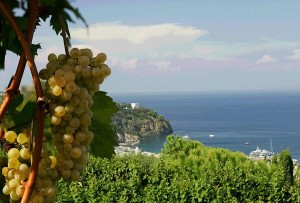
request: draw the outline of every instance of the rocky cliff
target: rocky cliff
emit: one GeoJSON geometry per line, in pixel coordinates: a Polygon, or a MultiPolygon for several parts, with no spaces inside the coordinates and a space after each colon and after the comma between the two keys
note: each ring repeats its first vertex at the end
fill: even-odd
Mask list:
{"type": "Polygon", "coordinates": [[[118,142],[123,142],[130,143],[139,142],[143,136],[162,135],[168,135],[173,132],[172,128],[168,120],[167,120],[161,115],[152,110],[142,107],[133,110],[129,104],[119,104],[119,111],[115,115],[112,122],[114,130],[115,130],[116,138],[118,142]]]}

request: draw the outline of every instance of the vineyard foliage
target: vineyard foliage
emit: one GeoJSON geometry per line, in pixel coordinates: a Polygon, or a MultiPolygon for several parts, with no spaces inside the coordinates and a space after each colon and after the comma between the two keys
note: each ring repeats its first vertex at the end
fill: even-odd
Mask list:
{"type": "Polygon", "coordinates": [[[257,161],[249,160],[246,155],[238,152],[234,152],[224,149],[207,147],[196,141],[186,140],[173,136],[169,136],[167,142],[163,150],[160,158],[133,154],[126,156],[114,156],[111,160],[98,158],[90,155],[90,161],[85,172],[81,183],[75,183],[59,182],[58,186],[59,192],[57,202],[175,202],[290,202],[300,202],[300,188],[299,181],[291,184],[286,175],[286,169],[279,159],[277,163],[272,163],[265,161],[257,161]]]}

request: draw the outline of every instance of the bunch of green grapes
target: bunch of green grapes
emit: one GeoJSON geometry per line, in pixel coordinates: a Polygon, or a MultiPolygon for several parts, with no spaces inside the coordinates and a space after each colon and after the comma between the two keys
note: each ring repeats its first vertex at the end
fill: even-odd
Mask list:
{"type": "Polygon", "coordinates": [[[42,69],[39,74],[41,79],[46,80],[46,97],[50,100],[49,111],[52,128],[52,136],[53,144],[57,152],[57,168],[61,177],[66,180],[73,180],[77,181],[81,180],[80,174],[85,170],[85,166],[88,161],[88,157],[87,153],[94,135],[89,129],[93,114],[90,109],[93,104],[93,96],[95,92],[99,91],[99,86],[111,72],[110,68],[105,64],[106,56],[103,52],[94,57],[91,49],[81,49],[73,48],[70,52],[70,58],[63,54],[57,56],[53,53],[48,56],[48,63],[46,69],[42,69]]]}
{"type": "MultiPolygon", "coordinates": [[[[17,135],[17,133],[13,131],[7,131],[5,134],[5,138],[6,142],[13,146],[7,152],[8,163],[7,167],[2,167],[2,175],[5,177],[6,183],[2,190],[5,195],[10,195],[10,198],[15,201],[21,199],[24,193],[24,186],[28,178],[30,173],[31,161],[31,151],[29,148],[30,144],[29,142],[30,138],[26,132],[22,132],[17,135]]],[[[31,199],[35,202],[42,202],[44,198],[49,200],[53,199],[56,193],[56,189],[53,180],[56,180],[58,177],[58,173],[55,168],[55,161],[49,154],[45,146],[43,144],[42,151],[41,160],[39,164],[39,168],[38,172],[37,181],[31,199]]]]}

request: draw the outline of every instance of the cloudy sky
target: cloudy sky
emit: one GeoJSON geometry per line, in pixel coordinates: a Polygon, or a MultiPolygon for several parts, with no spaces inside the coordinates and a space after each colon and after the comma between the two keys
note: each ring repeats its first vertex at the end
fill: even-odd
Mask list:
{"type": "MultiPolygon", "coordinates": [[[[112,74],[101,88],[105,91],[112,92],[155,92],[184,91],[291,91],[300,90],[300,0],[211,0],[151,0],[90,0],[78,1],[73,2],[79,9],[89,25],[89,30],[85,28],[83,23],[79,21],[75,24],[69,24],[72,37],[72,45],[78,47],[87,47],[96,52],[105,52],[108,56],[108,64],[112,70],[112,74]]],[[[34,41],[41,42],[42,48],[36,61],[40,70],[45,66],[47,54],[52,52],[63,53],[63,46],[61,38],[55,36],[46,23],[37,30],[34,41]]],[[[10,70],[0,73],[1,89],[7,84],[8,76],[14,73],[10,70]]],[[[15,66],[16,60],[15,56],[9,56],[6,62],[7,66],[15,66]]],[[[28,70],[23,84],[31,84],[28,70]]]]}

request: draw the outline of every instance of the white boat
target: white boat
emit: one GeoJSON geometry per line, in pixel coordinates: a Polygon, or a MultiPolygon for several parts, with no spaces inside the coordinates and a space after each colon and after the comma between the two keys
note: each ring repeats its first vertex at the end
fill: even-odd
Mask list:
{"type": "Polygon", "coordinates": [[[260,149],[258,146],[257,149],[251,152],[250,153],[249,158],[251,158],[255,160],[267,159],[271,159],[273,156],[274,154],[275,153],[264,149],[260,149]]]}
{"type": "Polygon", "coordinates": [[[216,135],[210,134],[209,137],[214,137],[216,135]]]}
{"type": "Polygon", "coordinates": [[[186,135],[181,138],[185,139],[187,139],[191,138],[187,135],[186,135]]]}

